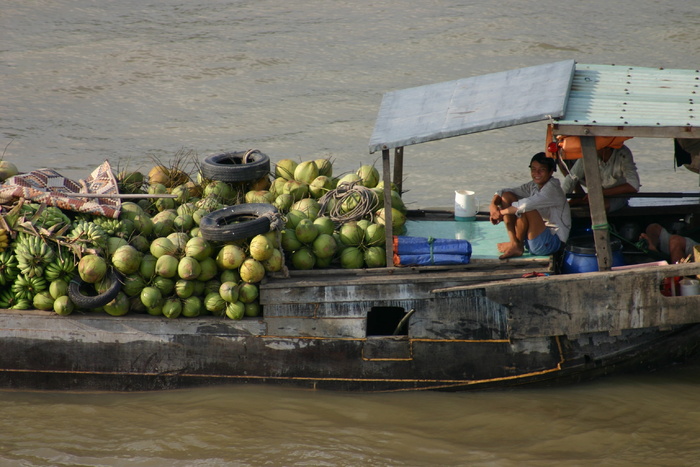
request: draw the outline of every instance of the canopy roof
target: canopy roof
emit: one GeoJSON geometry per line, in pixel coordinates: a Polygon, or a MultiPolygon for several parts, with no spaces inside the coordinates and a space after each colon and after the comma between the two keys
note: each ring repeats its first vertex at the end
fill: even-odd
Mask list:
{"type": "Polygon", "coordinates": [[[700,70],[659,69],[608,65],[585,65],[569,60],[390,92],[384,94],[369,146],[370,153],[477,132],[551,119],[555,134],[574,135],[662,137],[681,138],[700,138],[700,106],[696,102],[700,93],[700,70]]]}

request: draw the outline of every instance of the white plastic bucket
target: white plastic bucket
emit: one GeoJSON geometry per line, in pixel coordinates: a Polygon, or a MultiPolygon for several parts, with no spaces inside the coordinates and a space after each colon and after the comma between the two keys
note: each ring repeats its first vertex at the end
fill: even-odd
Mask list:
{"type": "Polygon", "coordinates": [[[687,278],[680,281],[680,292],[682,296],[699,295],[700,293],[700,281],[695,279],[687,279],[687,278]]]}
{"type": "Polygon", "coordinates": [[[478,210],[478,200],[475,195],[475,192],[467,190],[455,190],[455,205],[454,209],[455,215],[455,220],[461,221],[475,220],[478,210]]]}

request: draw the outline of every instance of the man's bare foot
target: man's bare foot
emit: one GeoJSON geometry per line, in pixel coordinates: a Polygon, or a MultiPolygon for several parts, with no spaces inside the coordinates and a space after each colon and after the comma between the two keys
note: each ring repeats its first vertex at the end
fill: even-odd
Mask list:
{"type": "Polygon", "coordinates": [[[497,248],[499,252],[503,253],[511,246],[511,242],[502,242],[497,244],[497,248]]]}
{"type": "Polygon", "coordinates": [[[509,243],[509,247],[502,251],[504,253],[498,259],[506,259],[511,257],[515,257],[522,256],[524,252],[524,248],[518,245],[514,245],[509,243]]]}

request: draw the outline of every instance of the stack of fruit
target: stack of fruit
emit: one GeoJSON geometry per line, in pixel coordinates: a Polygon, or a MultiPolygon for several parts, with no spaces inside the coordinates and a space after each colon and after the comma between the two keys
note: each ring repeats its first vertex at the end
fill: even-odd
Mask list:
{"type": "MultiPolygon", "coordinates": [[[[385,265],[382,195],[378,172],[371,166],[363,166],[356,172],[334,179],[330,160],[324,159],[297,163],[286,158],[276,163],[275,172],[254,182],[235,183],[204,179],[199,173],[196,183],[185,169],[157,165],[145,176],[139,172],[123,172],[117,175],[121,193],[142,193],[145,197],[137,202],[123,202],[119,219],[66,212],[54,207],[25,203],[16,205],[3,220],[12,231],[0,230],[0,308],[52,310],[66,316],[76,309],[100,311],[116,316],[131,312],[173,318],[205,315],[226,316],[232,319],[260,315],[259,284],[267,274],[280,271],[286,266],[297,269],[339,266],[345,268],[380,267],[385,265]],[[220,208],[243,203],[268,203],[277,207],[284,220],[284,228],[240,240],[222,242],[206,240],[201,234],[199,224],[201,219],[220,208]],[[343,218],[363,204],[365,195],[353,194],[345,199],[331,196],[344,184],[373,193],[360,217],[343,218]],[[175,197],[156,197],[161,194],[171,194],[175,197]]],[[[391,195],[395,231],[403,226],[405,207],[395,190],[391,195]]]]}

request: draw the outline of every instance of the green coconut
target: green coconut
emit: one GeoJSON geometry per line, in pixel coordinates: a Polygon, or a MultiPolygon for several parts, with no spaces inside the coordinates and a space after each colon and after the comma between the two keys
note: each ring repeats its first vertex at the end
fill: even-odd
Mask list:
{"type": "Polygon", "coordinates": [[[294,197],[290,194],[286,194],[282,193],[276,197],[272,204],[281,212],[286,212],[290,210],[293,203],[294,203],[294,197]]]}
{"type": "Polygon", "coordinates": [[[322,175],[318,175],[309,185],[309,194],[316,199],[320,198],[332,189],[332,180],[328,176],[322,175]]]}
{"type": "Polygon", "coordinates": [[[221,181],[215,180],[207,184],[203,191],[203,198],[211,198],[219,202],[226,202],[231,200],[235,198],[235,193],[232,187],[228,183],[221,181]]]}
{"type": "Polygon", "coordinates": [[[222,247],[217,254],[216,259],[216,264],[221,270],[230,269],[235,269],[239,268],[245,259],[246,255],[243,249],[236,245],[228,244],[222,247]]]}
{"type": "Polygon", "coordinates": [[[185,255],[192,257],[198,260],[202,260],[212,255],[213,249],[211,243],[202,237],[191,237],[187,242],[185,246],[185,255]]]}
{"type": "Polygon", "coordinates": [[[360,182],[360,185],[362,180],[360,176],[355,173],[348,173],[338,178],[336,185],[338,187],[342,184],[350,184],[354,182],[360,182]]]}
{"type": "Polygon", "coordinates": [[[193,217],[191,214],[186,214],[182,215],[179,215],[174,218],[173,224],[175,231],[180,232],[189,232],[195,225],[193,217]]]}
{"type": "Polygon", "coordinates": [[[182,316],[187,318],[191,318],[196,317],[200,315],[203,308],[202,300],[197,296],[191,296],[184,299],[182,303],[182,316]]]}
{"type": "Polygon", "coordinates": [[[128,244],[127,240],[121,237],[111,236],[107,239],[107,246],[106,251],[107,255],[113,255],[116,250],[120,247],[128,244]]]}
{"type": "Polygon", "coordinates": [[[149,286],[142,289],[140,296],[141,302],[148,308],[152,308],[156,307],[160,305],[162,300],[162,295],[161,290],[153,286],[149,286]]]}
{"type": "Polygon", "coordinates": [[[362,181],[362,185],[368,188],[374,188],[378,183],[380,179],[380,175],[378,170],[372,165],[362,165],[356,172],[362,181]]]}
{"type": "Polygon", "coordinates": [[[283,194],[288,194],[293,197],[294,202],[308,197],[309,193],[309,184],[295,180],[291,180],[286,182],[283,188],[283,194]]]}
{"type": "Polygon", "coordinates": [[[134,225],[134,229],[139,232],[142,236],[148,237],[152,235],[154,229],[154,225],[152,220],[149,215],[144,213],[135,216],[133,220],[134,225]]]}
{"type": "Polygon", "coordinates": [[[347,269],[358,269],[364,267],[364,257],[362,251],[356,247],[352,246],[346,248],[341,251],[340,258],[340,263],[342,268],[347,269]]]}
{"type": "Polygon", "coordinates": [[[241,280],[239,271],[236,269],[232,269],[230,270],[225,270],[220,273],[219,278],[222,283],[229,281],[238,284],[241,280]]]}
{"type": "MultiPolygon", "coordinates": [[[[406,222],[406,216],[398,210],[392,207],[392,227],[395,231],[401,228],[406,222]]],[[[385,225],[385,218],[384,220],[385,213],[385,209],[383,208],[378,210],[376,214],[376,221],[378,224],[385,225]]]]}
{"type": "Polygon", "coordinates": [[[130,245],[126,244],[116,249],[112,255],[111,261],[114,267],[123,274],[131,274],[137,272],[141,263],[142,254],[137,249],[130,245]]]}
{"type": "Polygon", "coordinates": [[[365,245],[370,246],[380,246],[385,245],[386,241],[385,234],[386,232],[385,225],[372,223],[367,227],[364,240],[365,245]]]}
{"type": "Polygon", "coordinates": [[[271,257],[261,262],[266,272],[276,272],[281,271],[284,266],[284,256],[282,252],[278,249],[274,249],[271,257]]]}
{"type": "Polygon", "coordinates": [[[225,310],[227,302],[220,296],[218,292],[210,292],[205,296],[204,301],[204,307],[215,316],[222,316],[225,310]]]}
{"type": "Polygon", "coordinates": [[[171,240],[166,237],[158,237],[152,241],[149,250],[151,254],[157,258],[166,255],[175,255],[177,252],[177,247],[171,240]]]}
{"type": "Polygon", "coordinates": [[[318,217],[312,221],[317,227],[320,234],[326,234],[331,235],[335,230],[335,224],[331,218],[323,216],[324,217],[318,217]]]}
{"type": "Polygon", "coordinates": [[[120,291],[114,299],[104,305],[104,311],[108,314],[112,316],[122,316],[128,313],[130,305],[129,299],[126,294],[120,291]]]}
{"type": "Polygon", "coordinates": [[[249,249],[251,256],[255,259],[259,261],[265,261],[271,257],[275,249],[273,244],[269,240],[267,236],[261,235],[257,235],[250,240],[249,249]]]}
{"type": "Polygon", "coordinates": [[[239,301],[235,301],[237,302],[227,303],[225,311],[226,316],[231,319],[236,320],[241,320],[245,315],[245,304],[239,301]]]}
{"type": "Polygon", "coordinates": [[[305,213],[309,219],[313,220],[317,217],[320,210],[320,206],[319,202],[315,199],[311,198],[306,198],[296,202],[292,205],[291,210],[297,210],[305,213]]]}
{"type": "Polygon", "coordinates": [[[298,164],[297,162],[291,159],[282,159],[276,164],[275,169],[275,177],[283,178],[285,180],[290,180],[294,179],[294,174],[298,164]]]}
{"type": "Polygon", "coordinates": [[[172,297],[166,299],[162,307],[162,311],[163,315],[167,318],[173,319],[179,317],[182,312],[182,301],[178,298],[172,297]]]}
{"type": "Polygon", "coordinates": [[[51,295],[49,291],[40,291],[35,294],[32,301],[34,308],[39,310],[48,311],[53,310],[54,304],[55,299],[51,295]]]}
{"type": "Polygon", "coordinates": [[[239,270],[242,281],[246,282],[255,283],[260,282],[264,278],[265,272],[264,266],[257,260],[253,258],[247,258],[242,264],[239,270]]]}
{"type": "Polygon", "coordinates": [[[336,252],[338,248],[335,240],[332,235],[326,234],[321,234],[313,241],[312,250],[314,254],[317,258],[328,258],[333,256],[336,252]]]}
{"type": "Polygon", "coordinates": [[[299,221],[299,222],[295,230],[296,238],[301,242],[305,244],[311,244],[315,239],[318,235],[318,227],[309,219],[303,219],[299,221]]]}
{"type": "Polygon", "coordinates": [[[303,161],[296,166],[294,173],[294,179],[298,181],[306,184],[310,184],[313,180],[319,176],[319,169],[314,161],[303,161]]]}
{"type": "Polygon", "coordinates": [[[144,279],[149,280],[156,274],[156,268],[157,258],[150,254],[146,254],[142,257],[139,268],[139,273],[144,279]]]}
{"type": "Polygon", "coordinates": [[[218,273],[218,268],[216,260],[212,257],[208,257],[200,261],[201,272],[197,280],[206,281],[213,279],[218,273]]]}
{"type": "Polygon", "coordinates": [[[11,177],[19,174],[18,170],[15,164],[9,161],[5,160],[0,160],[0,182],[4,181],[11,177]]]}
{"type": "Polygon", "coordinates": [[[152,285],[160,290],[163,297],[169,296],[174,293],[175,287],[176,279],[156,275],[151,282],[152,285]]]}
{"type": "Polygon", "coordinates": [[[286,216],[286,225],[285,225],[288,229],[292,229],[292,230],[296,228],[300,220],[304,219],[308,219],[308,215],[304,212],[297,210],[290,210],[286,216]]]}
{"type": "Polygon", "coordinates": [[[372,246],[364,251],[364,262],[368,268],[373,268],[382,267],[386,266],[386,251],[383,247],[377,246],[372,246]]]}
{"type": "Polygon", "coordinates": [[[75,306],[68,296],[64,295],[59,297],[54,301],[53,308],[54,312],[59,315],[64,316],[70,315],[74,310],[75,306]]]}
{"type": "Polygon", "coordinates": [[[127,296],[132,297],[140,294],[141,290],[147,285],[143,277],[137,273],[129,274],[124,276],[122,290],[127,296]]]}
{"type": "Polygon", "coordinates": [[[246,192],[244,198],[246,203],[257,203],[270,204],[275,200],[275,196],[267,190],[257,190],[246,192]]]}
{"type": "Polygon", "coordinates": [[[250,303],[254,301],[258,298],[259,294],[259,290],[257,285],[252,283],[243,283],[239,285],[238,296],[238,300],[244,303],[250,303]]]}
{"type": "Polygon", "coordinates": [[[327,258],[316,258],[315,268],[326,268],[330,267],[334,259],[334,257],[329,257],[327,258]]]}
{"type": "Polygon", "coordinates": [[[195,280],[190,280],[180,279],[175,282],[175,286],[174,291],[176,295],[180,298],[185,299],[190,297],[194,294],[195,290],[195,280]]]}
{"type": "Polygon", "coordinates": [[[129,244],[136,248],[139,252],[144,253],[149,252],[150,245],[150,241],[143,235],[135,235],[131,236],[129,240],[129,244]]]}
{"type": "Polygon", "coordinates": [[[341,226],[338,232],[340,240],[344,245],[349,246],[357,246],[361,244],[364,238],[365,233],[363,229],[355,222],[347,222],[341,226]]]}
{"type": "Polygon", "coordinates": [[[238,284],[234,282],[228,281],[222,283],[219,289],[219,295],[226,301],[230,303],[236,302],[238,300],[239,290],[238,284]]]}
{"type": "Polygon", "coordinates": [[[177,258],[173,256],[169,255],[163,255],[157,259],[155,270],[156,270],[156,274],[167,278],[171,278],[176,276],[178,272],[178,266],[179,262],[177,258]]]}
{"type": "Polygon", "coordinates": [[[284,251],[291,252],[296,251],[304,245],[298,240],[294,229],[288,228],[282,231],[281,242],[282,247],[284,251]]]}
{"type": "Polygon", "coordinates": [[[78,271],[81,278],[84,282],[91,283],[96,283],[101,280],[106,275],[107,269],[107,264],[104,258],[93,254],[89,254],[81,258],[78,264],[78,271]]]}
{"type": "Polygon", "coordinates": [[[250,317],[256,317],[261,315],[262,308],[259,302],[255,301],[250,303],[245,303],[245,316],[250,317]]]}
{"type": "Polygon", "coordinates": [[[201,273],[201,266],[198,260],[193,257],[185,256],[179,260],[177,268],[177,274],[181,279],[188,280],[194,280],[198,278],[201,273]]]}
{"type": "Polygon", "coordinates": [[[56,279],[49,284],[49,292],[51,296],[54,300],[61,296],[68,295],[68,289],[69,283],[62,279],[56,279]]]}
{"type": "Polygon", "coordinates": [[[313,268],[317,259],[309,247],[302,247],[291,255],[291,260],[293,265],[295,269],[302,270],[309,270],[313,268]]]}
{"type": "Polygon", "coordinates": [[[314,160],[319,171],[319,176],[325,176],[331,178],[332,176],[333,168],[332,163],[330,159],[324,158],[314,160]]]}

